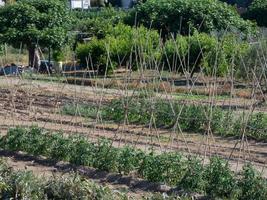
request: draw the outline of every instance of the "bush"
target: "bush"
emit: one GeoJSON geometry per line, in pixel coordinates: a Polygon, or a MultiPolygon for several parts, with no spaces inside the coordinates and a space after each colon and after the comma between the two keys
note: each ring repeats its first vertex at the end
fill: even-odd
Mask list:
{"type": "Polygon", "coordinates": [[[178,71],[180,72],[189,71],[186,67],[186,57],[188,54],[188,42],[187,37],[181,36],[182,35],[177,35],[177,37],[175,39],[173,38],[166,41],[164,45],[164,55],[163,60],[165,67],[163,68],[173,71],[178,71]]]}
{"type": "Polygon", "coordinates": [[[211,158],[209,166],[206,168],[204,176],[206,181],[205,190],[209,196],[214,197],[212,198],[220,197],[229,198],[233,196],[237,187],[237,184],[233,173],[230,169],[228,163],[222,160],[217,157],[212,157],[214,158],[211,158]]]}
{"type": "Polygon", "coordinates": [[[98,40],[97,38],[93,38],[89,43],[81,44],[79,44],[76,50],[77,56],[79,60],[81,65],[88,68],[96,70],[100,67],[101,67],[107,63],[106,56],[106,49],[104,40],[98,40]]]}
{"type": "Polygon", "coordinates": [[[130,67],[137,66],[141,62],[147,63],[151,59],[156,60],[160,58],[160,54],[159,47],[160,41],[158,33],[154,31],[149,30],[143,27],[136,28],[132,28],[123,24],[119,24],[109,31],[105,38],[101,39],[94,38],[89,42],[85,44],[79,44],[77,50],[76,50],[78,58],[83,66],[87,66],[92,64],[94,69],[99,69],[103,74],[106,70],[110,72],[114,69],[119,66],[125,66],[130,65],[130,67]],[[89,61],[87,65],[87,62],[89,57],[89,61]]]}
{"type": "Polygon", "coordinates": [[[267,53],[267,42],[266,38],[263,37],[262,39],[258,39],[258,40],[250,44],[248,49],[245,54],[244,54],[240,60],[239,64],[237,65],[236,70],[235,76],[242,79],[246,81],[253,81],[256,77],[258,80],[260,85],[264,85],[265,83],[264,77],[267,75],[265,57],[267,53]]]}
{"type": "Polygon", "coordinates": [[[204,177],[204,167],[200,160],[194,157],[189,157],[188,160],[188,165],[187,163],[188,168],[186,170],[184,177],[183,177],[178,185],[178,187],[180,187],[186,191],[191,192],[200,192],[200,193],[204,191],[205,182],[204,177]]]}
{"type": "Polygon", "coordinates": [[[76,17],[76,22],[74,25],[73,29],[79,31],[83,33],[86,33],[86,37],[95,37],[99,39],[101,39],[105,38],[108,33],[112,28],[118,24],[123,21],[124,17],[126,16],[126,12],[125,11],[109,7],[107,8],[102,8],[99,10],[81,11],[73,11],[73,12],[76,17]]]}
{"type": "Polygon", "coordinates": [[[252,200],[250,199],[257,200],[262,200],[266,198],[267,196],[267,181],[259,175],[257,171],[254,170],[251,164],[249,164],[244,166],[242,174],[242,178],[243,179],[239,180],[239,186],[241,189],[241,193],[239,199],[246,200],[252,200]]]}
{"type": "Polygon", "coordinates": [[[249,7],[247,12],[245,13],[244,14],[244,18],[248,19],[255,20],[259,26],[263,26],[267,27],[267,20],[266,16],[267,10],[267,1],[265,0],[254,0],[250,6],[249,7]]]}
{"type": "Polygon", "coordinates": [[[192,27],[197,29],[201,32],[205,32],[209,33],[215,30],[223,30],[236,29],[245,33],[250,34],[254,32],[254,25],[250,22],[242,19],[234,8],[228,5],[217,0],[148,0],[144,3],[142,3],[135,7],[128,18],[127,23],[134,24],[136,20],[138,24],[142,24],[147,27],[151,27],[163,32],[162,35],[166,37],[169,33],[179,33],[183,35],[188,35],[192,27]]]}
{"type": "Polygon", "coordinates": [[[184,36],[178,35],[175,40],[171,39],[166,41],[164,49],[165,56],[163,60],[168,69],[174,70],[183,73],[189,73],[192,77],[195,72],[199,72],[202,70],[206,75],[210,75],[223,76],[228,74],[232,66],[235,69],[238,65],[242,57],[247,54],[248,48],[248,43],[241,41],[237,40],[236,36],[230,35],[226,35],[219,38],[213,35],[209,35],[204,33],[199,33],[196,30],[192,36],[184,36]]]}

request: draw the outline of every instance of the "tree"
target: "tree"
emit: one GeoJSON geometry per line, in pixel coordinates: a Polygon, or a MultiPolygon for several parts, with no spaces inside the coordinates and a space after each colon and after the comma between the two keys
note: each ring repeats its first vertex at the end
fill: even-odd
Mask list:
{"type": "Polygon", "coordinates": [[[135,9],[131,12],[130,17],[127,22],[133,25],[136,23],[146,25],[144,26],[149,27],[155,28],[161,31],[164,36],[170,33],[179,33],[187,35],[189,32],[189,26],[197,29],[201,32],[211,32],[216,30],[221,31],[221,30],[234,29],[248,33],[252,32],[253,28],[253,24],[250,22],[242,19],[237,12],[235,8],[225,3],[221,2],[217,0],[148,0],[144,3],[141,3],[135,7],[135,9]]]}
{"type": "Polygon", "coordinates": [[[251,19],[251,20],[255,20],[259,26],[263,26],[267,27],[267,0],[254,0],[248,9],[248,11],[244,14],[244,18],[251,19]]]}
{"type": "Polygon", "coordinates": [[[225,2],[232,5],[237,5],[237,7],[242,7],[246,8],[254,1],[252,0],[221,0],[219,1],[225,2]]]}
{"type": "Polygon", "coordinates": [[[7,43],[12,45],[16,47],[22,44],[26,46],[28,50],[29,54],[29,66],[37,68],[39,63],[35,61],[38,60],[38,54],[37,47],[47,47],[55,49],[59,49],[66,41],[67,35],[68,25],[71,19],[69,12],[69,10],[66,5],[63,1],[55,0],[21,0],[14,3],[0,8],[0,42],[7,43]]]}

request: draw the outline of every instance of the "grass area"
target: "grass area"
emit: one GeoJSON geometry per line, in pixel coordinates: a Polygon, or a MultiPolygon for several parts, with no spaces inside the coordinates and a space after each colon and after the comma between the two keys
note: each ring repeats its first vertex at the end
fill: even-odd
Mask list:
{"type": "Polygon", "coordinates": [[[44,74],[28,73],[23,73],[22,76],[23,79],[31,80],[35,80],[49,82],[57,82],[64,83],[66,80],[66,78],[62,76],[54,74],[48,75],[44,74]]]}
{"type": "Polygon", "coordinates": [[[267,194],[267,183],[265,179],[250,165],[246,165],[241,173],[238,175],[231,171],[227,162],[217,157],[212,158],[209,164],[203,165],[200,159],[193,157],[186,157],[176,152],[167,152],[160,154],[155,154],[153,151],[149,152],[144,152],[128,146],[121,148],[114,148],[111,141],[103,139],[96,143],[92,143],[85,138],[80,136],[73,136],[65,137],[60,133],[51,133],[35,127],[30,129],[17,128],[15,129],[10,129],[7,135],[2,137],[0,141],[1,148],[12,151],[22,151],[37,156],[45,156],[51,159],[68,161],[73,164],[93,167],[97,169],[124,174],[137,174],[138,176],[153,182],[162,182],[182,189],[185,193],[196,192],[206,195],[210,199],[237,199],[235,200],[253,199],[264,200],[267,194]]]}

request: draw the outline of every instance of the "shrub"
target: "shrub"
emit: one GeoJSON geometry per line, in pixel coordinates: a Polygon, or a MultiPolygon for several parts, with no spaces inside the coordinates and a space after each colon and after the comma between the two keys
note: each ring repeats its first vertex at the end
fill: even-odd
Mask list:
{"type": "Polygon", "coordinates": [[[203,63],[205,73],[211,75],[222,76],[226,75],[232,71],[233,70],[234,72],[241,61],[241,59],[245,56],[249,49],[249,45],[246,41],[242,41],[238,39],[235,35],[230,34],[226,34],[219,39],[216,45],[215,45],[207,51],[206,56],[204,52],[204,56],[203,63]]]}
{"type": "Polygon", "coordinates": [[[86,37],[95,37],[99,39],[101,39],[105,38],[108,33],[112,30],[113,26],[115,26],[119,23],[123,21],[124,17],[126,16],[126,12],[122,10],[111,8],[113,7],[110,7],[106,8],[102,8],[99,10],[94,10],[90,9],[90,11],[73,11],[73,12],[76,17],[76,22],[74,25],[73,29],[88,34],[86,37]]]}
{"type": "Polygon", "coordinates": [[[135,24],[136,20],[138,24],[142,24],[147,27],[151,27],[161,31],[164,37],[170,33],[179,33],[187,35],[190,33],[190,29],[193,27],[197,29],[201,32],[205,32],[209,33],[215,30],[219,30],[237,29],[246,33],[253,33],[253,24],[250,22],[242,19],[234,8],[217,0],[148,0],[144,3],[142,3],[135,7],[128,18],[127,23],[135,24]]]}
{"type": "Polygon", "coordinates": [[[178,35],[175,40],[173,39],[167,40],[164,50],[165,54],[165,59],[163,60],[165,64],[165,68],[171,69],[183,73],[189,73],[192,77],[195,72],[199,72],[202,70],[206,75],[210,75],[223,76],[230,72],[231,67],[236,68],[241,60],[242,56],[246,55],[248,48],[248,43],[241,41],[237,40],[236,36],[232,35],[225,35],[219,38],[213,35],[209,35],[204,33],[200,33],[196,31],[190,36],[184,36],[178,35]]]}
{"type": "Polygon", "coordinates": [[[188,42],[187,37],[184,37],[180,35],[177,35],[176,38],[173,38],[166,41],[164,47],[164,55],[163,60],[165,64],[165,68],[170,70],[173,71],[181,71],[179,72],[189,71],[186,67],[186,56],[188,53],[188,42]]]}
{"type": "Polygon", "coordinates": [[[117,171],[117,163],[118,151],[116,151],[116,149],[112,147],[112,143],[110,140],[102,139],[103,140],[99,140],[97,145],[97,149],[95,152],[93,166],[94,167],[101,170],[110,171],[117,171]]]}
{"type": "Polygon", "coordinates": [[[117,163],[118,163],[118,172],[122,174],[128,174],[135,171],[139,168],[140,164],[140,161],[141,163],[143,159],[145,154],[141,150],[137,150],[131,147],[127,146],[120,150],[117,163]]]}
{"type": "Polygon", "coordinates": [[[254,115],[250,116],[250,118],[248,122],[246,131],[246,135],[255,139],[256,138],[260,138],[264,140],[267,140],[267,118],[265,114],[263,113],[257,113],[254,115]]]}
{"type": "MultiPolygon", "coordinates": [[[[245,54],[241,57],[240,61],[236,68],[235,76],[238,78],[243,78],[241,79],[246,80],[250,81],[255,79],[255,77],[262,77],[267,75],[266,67],[265,56],[267,53],[267,42],[266,38],[262,38],[257,40],[249,45],[249,47],[245,54]]],[[[260,84],[263,85],[265,84],[264,78],[259,78],[260,84]]]]}
{"type": "Polygon", "coordinates": [[[160,58],[160,51],[158,51],[160,42],[159,36],[156,31],[151,31],[143,27],[136,28],[132,28],[129,26],[124,25],[120,23],[109,31],[105,38],[101,39],[94,38],[89,42],[85,44],[79,44],[76,52],[78,57],[80,61],[83,66],[93,65],[93,69],[99,69],[103,74],[106,70],[109,72],[119,66],[126,66],[128,62],[131,67],[143,62],[147,63],[151,59],[156,59],[156,60],[160,58]]]}
{"type": "Polygon", "coordinates": [[[106,48],[104,40],[98,40],[97,38],[93,38],[89,43],[81,44],[79,44],[76,50],[77,56],[79,60],[81,65],[85,67],[91,68],[95,70],[96,70],[100,67],[103,67],[103,65],[105,66],[107,62],[106,53],[106,48]]]}
{"type": "Polygon", "coordinates": [[[266,198],[267,196],[267,181],[259,175],[257,171],[254,170],[251,164],[250,164],[243,166],[242,179],[238,182],[240,189],[241,187],[241,193],[239,199],[246,200],[252,200],[250,199],[257,200],[261,200],[266,198]]]}
{"type": "Polygon", "coordinates": [[[187,166],[189,167],[186,170],[184,177],[183,177],[178,185],[178,187],[180,187],[186,191],[191,192],[203,192],[204,190],[205,183],[204,176],[204,167],[200,160],[194,157],[189,157],[187,162],[188,162],[187,166]]]}
{"type": "Polygon", "coordinates": [[[217,157],[213,157],[212,159],[211,157],[210,163],[206,168],[204,176],[206,181],[205,190],[207,194],[213,197],[223,197],[227,198],[231,197],[234,193],[237,187],[233,172],[230,169],[228,163],[225,162],[217,157]]]}

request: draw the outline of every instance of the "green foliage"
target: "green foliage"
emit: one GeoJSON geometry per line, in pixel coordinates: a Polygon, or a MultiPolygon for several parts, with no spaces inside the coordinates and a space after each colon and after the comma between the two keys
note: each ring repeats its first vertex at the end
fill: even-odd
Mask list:
{"type": "Polygon", "coordinates": [[[248,122],[247,127],[247,135],[248,135],[253,138],[266,138],[267,134],[267,116],[263,113],[258,113],[256,114],[251,116],[248,122]]]}
{"type": "Polygon", "coordinates": [[[116,191],[116,193],[110,190],[106,187],[99,186],[92,182],[87,180],[76,174],[64,175],[60,177],[54,176],[48,179],[44,178],[39,178],[33,175],[33,173],[29,171],[13,171],[2,159],[0,162],[0,187],[1,185],[0,193],[1,199],[29,199],[33,200],[44,199],[50,200],[59,199],[92,199],[99,200],[106,199],[104,200],[115,199],[125,199],[125,196],[116,191]]]}
{"type": "Polygon", "coordinates": [[[216,157],[215,157],[210,160],[210,162],[209,167],[206,168],[204,176],[205,176],[205,180],[207,180],[205,187],[205,189],[208,195],[214,198],[214,197],[218,197],[231,198],[234,193],[237,186],[236,180],[234,179],[234,175],[232,171],[230,169],[228,163],[227,163],[220,159],[216,157]]]}
{"type": "Polygon", "coordinates": [[[242,19],[234,8],[217,0],[147,0],[146,2],[138,5],[131,13],[128,23],[135,24],[136,20],[138,24],[142,24],[147,27],[151,27],[162,31],[163,36],[172,33],[179,33],[187,35],[192,32],[190,30],[192,27],[197,29],[201,32],[205,32],[209,33],[215,30],[229,30],[236,29],[246,34],[250,34],[254,32],[254,25],[250,22],[242,19]]]}
{"type": "Polygon", "coordinates": [[[242,178],[243,179],[239,180],[239,185],[242,190],[241,189],[240,199],[247,200],[252,200],[250,199],[258,200],[265,199],[267,196],[267,180],[261,177],[259,173],[253,169],[252,165],[250,164],[244,166],[242,174],[242,178]]]}
{"type": "Polygon", "coordinates": [[[231,136],[240,137],[244,131],[246,137],[261,141],[267,141],[267,116],[263,113],[260,112],[249,116],[248,123],[245,123],[243,114],[238,114],[232,111],[226,110],[219,107],[211,107],[203,105],[185,105],[178,102],[174,102],[171,104],[161,99],[156,99],[152,102],[144,96],[133,99],[124,98],[113,100],[107,105],[98,110],[94,106],[86,105],[67,105],[61,108],[63,113],[69,115],[80,115],[84,117],[95,118],[99,113],[104,120],[111,120],[119,123],[123,123],[127,117],[128,122],[134,124],[149,125],[151,122],[162,128],[175,128],[179,125],[182,131],[206,134],[210,124],[210,130],[213,134],[223,136],[231,136]]]}
{"type": "Polygon", "coordinates": [[[254,0],[250,6],[249,7],[247,12],[245,14],[244,12],[244,17],[248,19],[255,20],[259,26],[263,26],[267,27],[267,20],[266,16],[267,10],[267,1],[265,0],[254,0]]]}
{"type": "Polygon", "coordinates": [[[46,47],[59,48],[65,43],[67,35],[67,29],[71,19],[68,9],[65,4],[59,1],[51,0],[21,0],[17,2],[0,8],[0,41],[6,42],[13,45],[17,46],[21,43],[27,45],[28,48],[37,44],[41,46],[46,47]]]}
{"type": "Polygon", "coordinates": [[[138,124],[142,124],[149,125],[152,115],[155,123],[158,127],[172,128],[176,126],[177,121],[183,131],[194,132],[200,132],[204,133],[208,120],[207,116],[209,116],[210,112],[214,112],[215,114],[212,117],[211,121],[215,120],[216,121],[212,124],[215,130],[217,129],[216,125],[220,123],[224,118],[224,114],[222,110],[215,107],[213,111],[207,106],[199,105],[182,105],[178,103],[173,103],[172,106],[167,102],[163,100],[155,100],[152,104],[149,100],[142,98],[131,101],[125,101],[127,99],[113,100],[111,104],[103,109],[102,113],[102,117],[107,120],[113,120],[117,122],[123,122],[126,116],[130,123],[138,124]],[[219,112],[222,116],[215,113],[215,112],[219,112]],[[127,107],[127,109],[124,108],[127,107]]]}
{"type": "Polygon", "coordinates": [[[188,160],[188,165],[187,163],[188,168],[187,168],[184,176],[182,180],[181,178],[180,184],[179,182],[180,187],[186,191],[191,192],[200,192],[200,193],[204,191],[205,184],[204,175],[204,167],[200,160],[194,157],[189,157],[188,160]]]}
{"type": "MultiPolygon", "coordinates": [[[[16,128],[9,131],[7,135],[1,138],[1,148],[14,151],[23,151],[31,154],[40,155],[57,160],[63,160],[78,165],[83,165],[113,172],[118,172],[125,174],[136,173],[137,175],[150,181],[161,182],[171,185],[175,185],[179,188],[183,189],[187,192],[197,192],[209,195],[212,198],[221,198],[250,199],[264,199],[267,189],[266,180],[262,178],[250,167],[245,167],[240,176],[235,175],[229,168],[228,163],[217,157],[211,158],[209,165],[202,165],[200,160],[191,157],[187,158],[176,152],[165,152],[161,154],[157,154],[153,152],[147,153],[128,146],[121,148],[117,148],[113,147],[111,141],[103,139],[97,143],[93,143],[80,136],[68,137],[62,137],[62,134],[55,133],[51,134],[42,130],[37,128],[25,129],[16,128]],[[45,151],[41,146],[39,152],[34,152],[30,144],[37,146],[45,143],[47,148],[45,151]],[[57,149],[61,153],[54,153],[57,149]],[[59,150],[62,146],[64,150],[59,150]],[[35,140],[36,144],[31,143],[35,140]],[[20,141],[21,145],[17,145],[20,141]]],[[[57,199],[69,197],[76,200],[77,195],[94,199],[103,199],[112,194],[104,189],[96,187],[88,182],[78,177],[71,179],[51,180],[41,184],[33,179],[31,174],[17,174],[13,175],[5,165],[0,165],[0,186],[4,189],[0,191],[3,196],[12,197],[14,191],[19,191],[20,197],[32,197],[29,199],[40,199],[45,194],[50,199],[57,199]],[[12,178],[5,178],[10,176],[12,178]]]]}
{"type": "Polygon", "coordinates": [[[149,180],[156,182],[163,182],[168,184],[175,185],[179,182],[184,175],[184,172],[187,167],[181,155],[176,153],[163,153],[159,155],[154,155],[156,154],[151,153],[144,161],[142,164],[143,168],[140,168],[144,170],[138,170],[141,172],[142,176],[149,180]]]}
{"type": "Polygon", "coordinates": [[[136,65],[141,60],[145,60],[147,63],[151,59],[159,58],[160,56],[158,49],[159,43],[160,41],[158,33],[155,31],[148,30],[144,27],[134,28],[120,23],[118,25],[107,31],[107,35],[102,39],[93,38],[90,42],[83,44],[79,44],[76,52],[78,57],[80,61],[83,66],[92,65],[94,69],[99,69],[103,74],[106,70],[109,72],[119,66],[126,66],[130,61],[132,66],[136,65]]]}
{"type": "Polygon", "coordinates": [[[118,155],[118,150],[114,148],[112,148],[112,144],[110,140],[103,139],[99,141],[96,148],[97,148],[94,161],[93,163],[93,167],[94,167],[101,170],[110,171],[117,171],[117,163],[116,163],[118,155]]]}
{"type": "Polygon", "coordinates": [[[219,1],[225,2],[232,5],[236,5],[238,7],[243,7],[247,8],[253,1],[254,0],[221,0],[219,1]]]}
{"type": "Polygon", "coordinates": [[[81,65],[89,67],[90,62],[93,62],[94,68],[96,68],[101,65],[106,64],[107,61],[105,57],[106,55],[106,49],[105,44],[103,40],[98,40],[97,38],[93,38],[90,42],[91,43],[79,44],[76,50],[77,56],[79,58],[81,65]]]}
{"type": "MultiPolygon", "coordinates": [[[[235,70],[235,76],[244,80],[249,81],[253,80],[254,76],[258,77],[265,76],[267,75],[267,73],[265,69],[265,56],[267,53],[267,41],[265,37],[262,37],[255,42],[250,44],[248,50],[238,64],[235,70]]],[[[259,78],[260,84],[264,84],[264,80],[259,78]]]]}
{"type": "Polygon", "coordinates": [[[118,166],[118,172],[122,174],[128,174],[137,170],[139,167],[141,163],[144,158],[145,154],[141,150],[137,150],[131,147],[127,146],[126,147],[121,149],[119,152],[117,160],[118,166]]]}
{"type": "Polygon", "coordinates": [[[175,40],[173,39],[167,40],[164,47],[165,57],[164,59],[165,67],[174,71],[178,71],[184,73],[186,72],[192,75],[196,72],[203,71],[207,75],[223,76],[230,72],[231,67],[235,69],[238,64],[240,63],[240,59],[248,53],[249,46],[247,42],[240,41],[233,35],[226,35],[219,37],[202,33],[196,31],[190,36],[184,36],[178,35],[175,40]]]}
{"type": "Polygon", "coordinates": [[[78,31],[82,32],[87,34],[87,37],[95,37],[99,39],[101,39],[105,38],[109,31],[112,30],[113,26],[115,26],[119,23],[121,23],[126,15],[126,12],[122,10],[111,8],[113,7],[109,7],[107,8],[101,8],[100,10],[78,11],[73,11],[73,13],[75,17],[75,22],[73,25],[72,29],[78,31]]]}
{"type": "Polygon", "coordinates": [[[103,119],[123,123],[127,116],[128,123],[149,125],[152,119],[158,127],[171,128],[175,128],[178,123],[182,131],[200,133],[205,134],[209,125],[213,134],[224,136],[235,136],[240,137],[243,132],[243,128],[245,125],[245,135],[250,138],[266,141],[267,139],[266,129],[267,123],[267,117],[262,113],[252,114],[249,119],[248,124],[244,124],[243,115],[235,116],[232,111],[226,111],[218,107],[211,107],[203,105],[183,105],[178,102],[170,104],[170,103],[159,99],[152,102],[150,100],[143,98],[138,98],[133,101],[125,99],[114,100],[107,106],[102,108],[101,113],[103,119]]]}
{"type": "Polygon", "coordinates": [[[75,115],[88,118],[92,118],[96,117],[97,113],[97,108],[93,106],[93,107],[90,105],[76,104],[78,105],[72,104],[67,104],[62,107],[62,111],[61,109],[62,114],[69,115],[75,115]]]}

